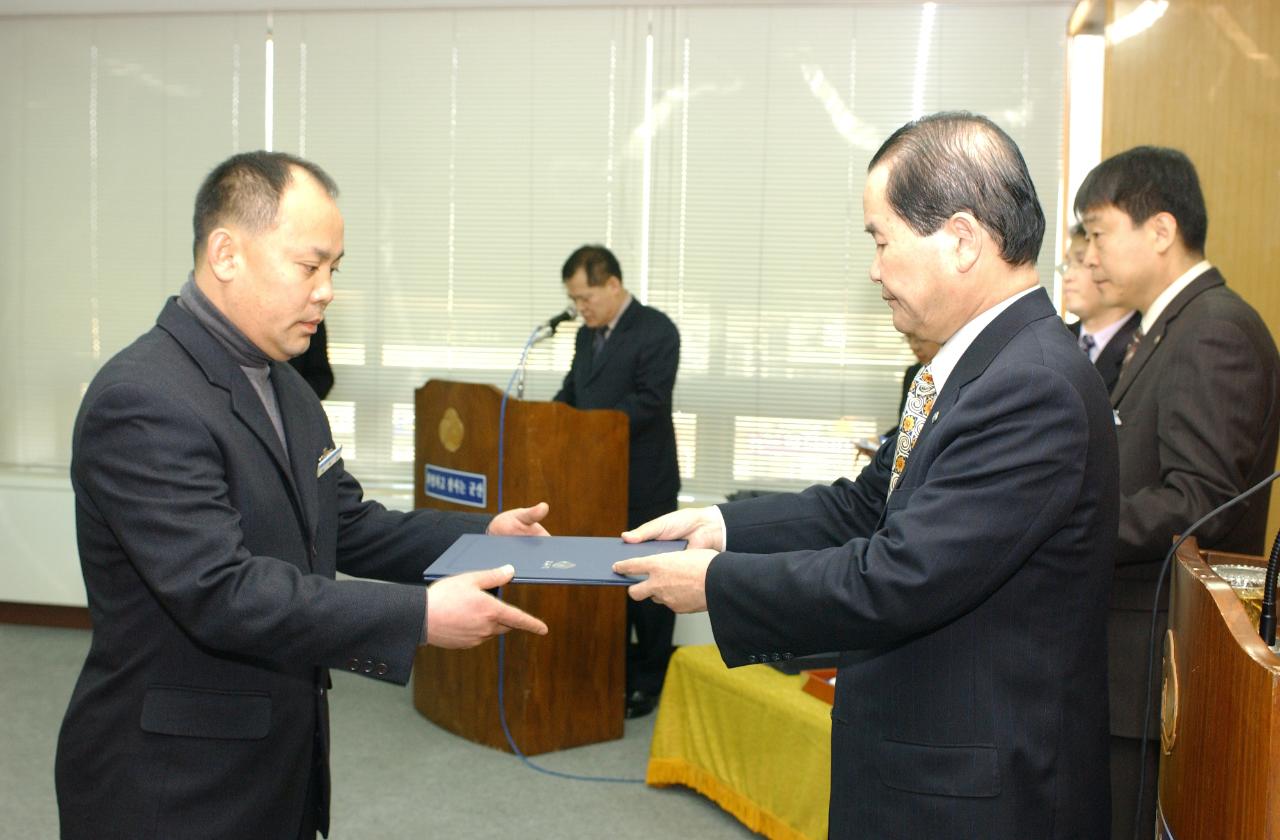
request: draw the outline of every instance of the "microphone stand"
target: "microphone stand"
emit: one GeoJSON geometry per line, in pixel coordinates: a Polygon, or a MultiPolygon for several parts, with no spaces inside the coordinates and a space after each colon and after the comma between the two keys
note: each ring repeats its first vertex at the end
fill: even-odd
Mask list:
{"type": "Polygon", "coordinates": [[[548,338],[554,334],[554,330],[545,324],[536,327],[530,335],[523,348],[517,369],[516,392],[516,399],[523,399],[526,375],[527,360],[531,350],[535,344],[548,338]]]}

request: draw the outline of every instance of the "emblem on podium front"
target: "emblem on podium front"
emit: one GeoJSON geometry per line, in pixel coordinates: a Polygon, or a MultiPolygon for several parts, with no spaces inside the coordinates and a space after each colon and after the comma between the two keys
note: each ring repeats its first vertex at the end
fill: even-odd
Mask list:
{"type": "Polygon", "coordinates": [[[445,412],[438,426],[438,434],[440,442],[448,452],[453,453],[458,451],[462,444],[465,436],[465,426],[460,416],[455,408],[449,407],[445,412]]]}
{"type": "Polygon", "coordinates": [[[1174,631],[1170,628],[1166,633],[1164,645],[1164,662],[1162,686],[1161,719],[1161,740],[1162,750],[1165,755],[1170,755],[1176,742],[1179,708],[1178,651],[1174,631]]]}

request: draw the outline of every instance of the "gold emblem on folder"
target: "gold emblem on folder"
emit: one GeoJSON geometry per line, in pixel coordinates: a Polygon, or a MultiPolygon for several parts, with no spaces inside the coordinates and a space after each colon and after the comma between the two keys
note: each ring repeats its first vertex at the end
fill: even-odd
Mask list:
{"type": "Polygon", "coordinates": [[[458,451],[462,444],[465,436],[465,427],[456,409],[450,407],[445,412],[439,424],[438,433],[441,444],[451,453],[458,451]]]}

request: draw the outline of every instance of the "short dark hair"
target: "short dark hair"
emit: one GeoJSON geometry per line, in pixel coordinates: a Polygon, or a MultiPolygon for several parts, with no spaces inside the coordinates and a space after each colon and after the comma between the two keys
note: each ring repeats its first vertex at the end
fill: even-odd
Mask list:
{"type": "Polygon", "coordinates": [[[967,112],[941,112],[911,121],[894,132],[873,156],[867,171],[882,163],[888,164],[887,199],[894,212],[922,237],[938,231],[953,214],[964,211],[971,213],[999,244],[1001,258],[1012,266],[1035,265],[1045,231],[1045,218],[1022,154],[1012,139],[989,118],[967,112]]]}
{"type": "Polygon", "coordinates": [[[198,258],[210,233],[220,224],[231,221],[255,234],[274,225],[281,196],[292,180],[294,167],[304,170],[318,181],[332,198],[336,198],[339,190],[332,178],[314,163],[282,152],[254,151],[235,155],[224,161],[210,172],[197,192],[193,217],[193,256],[198,258]]]}
{"type": "Polygon", "coordinates": [[[584,245],[573,252],[562,266],[562,282],[566,283],[581,269],[585,271],[588,286],[599,286],[605,284],[610,277],[617,277],[621,283],[623,277],[619,262],[613,253],[606,246],[598,245],[584,245]]]}
{"type": "Polygon", "coordinates": [[[1139,146],[1108,158],[1088,173],[1077,192],[1073,207],[1078,217],[1109,204],[1124,212],[1136,226],[1160,212],[1169,212],[1176,221],[1183,244],[1194,253],[1203,253],[1207,232],[1207,213],[1195,166],[1183,152],[1169,147],[1139,146]]]}

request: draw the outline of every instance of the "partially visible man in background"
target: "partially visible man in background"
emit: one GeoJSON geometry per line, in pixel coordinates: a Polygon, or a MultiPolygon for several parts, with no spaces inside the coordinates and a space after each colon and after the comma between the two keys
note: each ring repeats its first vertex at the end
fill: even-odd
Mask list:
{"type": "MultiPolygon", "coordinates": [[[[1147,682],[1152,609],[1157,607],[1156,656],[1167,625],[1168,590],[1157,592],[1158,572],[1175,536],[1205,514],[1266,477],[1275,466],[1280,422],[1280,359],[1268,328],[1253,308],[1227,287],[1221,274],[1204,258],[1208,216],[1195,167],[1184,153],[1170,148],[1138,147],[1106,159],[1087,176],[1078,191],[1074,206],[1089,239],[1085,260],[1109,306],[1138,310],[1142,319],[1111,397],[1119,445],[1120,499],[1119,540],[1109,622],[1111,756],[1114,840],[1153,835],[1157,760],[1160,750],[1156,713],[1142,720],[1160,672],[1158,659],[1147,682]]],[[[1257,554],[1263,551],[1270,491],[1266,489],[1204,524],[1196,534],[1202,548],[1257,554]]]]}
{"type": "MultiPolygon", "coordinates": [[[[634,299],[623,284],[621,267],[613,253],[602,245],[585,245],[571,254],[562,267],[563,287],[585,322],[577,335],[573,363],[554,399],[581,409],[615,409],[628,414],[630,437],[627,528],[675,510],[680,482],[672,415],[673,393],[679,362],[680,338],[677,328],[665,314],[634,299]]],[[[645,716],[655,707],[672,649],[674,613],[656,604],[627,601],[626,716],[645,716]]]]}
{"type": "Polygon", "coordinates": [[[1085,263],[1085,253],[1088,245],[1083,226],[1078,224],[1073,226],[1065,262],[1058,268],[1062,279],[1062,296],[1064,308],[1079,319],[1067,326],[1077,338],[1078,347],[1087,354],[1098,370],[1109,392],[1114,389],[1127,348],[1142,316],[1130,308],[1109,304],[1105,299],[1092,271],[1085,263]]]}
{"type": "Polygon", "coordinates": [[[75,424],[71,468],[79,551],[93,626],[92,643],[59,734],[56,783],[62,838],[313,838],[328,831],[328,668],[405,684],[419,644],[461,649],[514,628],[545,634],[545,624],[484,592],[511,580],[511,566],[449,578],[422,589],[422,570],[463,532],[540,535],[546,504],[489,517],[422,510],[399,514],[362,498],[362,488],[346,470],[319,399],[286,360],[305,352],[333,296],[332,278],[344,253],[344,228],[333,181],[317,165],[282,153],[256,152],[233,156],[211,172],[196,195],[194,269],[179,295],[165,303],[155,327],[107,362],[89,386],[75,424]],[[337,569],[357,577],[397,581],[334,580],[337,569]]]}
{"type": "Polygon", "coordinates": [[[320,321],[306,351],[290,359],[289,363],[302,375],[319,399],[324,400],[333,387],[335,380],[327,351],[327,329],[325,321],[320,321]]]}

